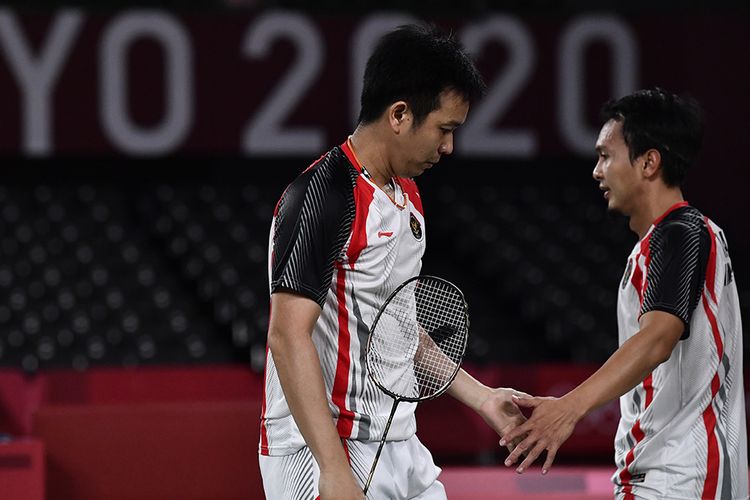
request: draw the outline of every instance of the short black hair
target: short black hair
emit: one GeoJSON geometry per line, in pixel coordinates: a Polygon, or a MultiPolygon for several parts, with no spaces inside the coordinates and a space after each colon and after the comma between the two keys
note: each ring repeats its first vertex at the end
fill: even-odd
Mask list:
{"type": "Polygon", "coordinates": [[[392,103],[402,100],[408,103],[413,114],[415,127],[422,123],[428,114],[439,107],[441,93],[450,90],[455,91],[471,104],[484,94],[486,88],[482,78],[471,59],[459,42],[452,35],[443,33],[432,25],[403,25],[381,37],[367,63],[364,76],[359,123],[366,124],[376,121],[392,103]]]}
{"type": "Polygon", "coordinates": [[[682,184],[688,169],[695,161],[702,142],[704,126],[703,112],[695,99],[685,96],[679,96],[657,87],[652,89],[641,90],[616,100],[609,101],[602,107],[602,116],[605,121],[614,120],[622,123],[623,136],[628,147],[631,162],[650,149],[657,149],[661,156],[664,182],[669,186],[678,186],[682,184]]]}

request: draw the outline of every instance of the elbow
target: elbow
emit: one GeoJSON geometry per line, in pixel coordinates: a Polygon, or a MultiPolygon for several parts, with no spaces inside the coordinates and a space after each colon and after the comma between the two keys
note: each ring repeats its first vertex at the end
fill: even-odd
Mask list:
{"type": "Polygon", "coordinates": [[[676,344],[670,342],[662,341],[655,345],[651,351],[653,362],[654,367],[658,366],[667,361],[671,358],[672,353],[676,344]]]}
{"type": "Polygon", "coordinates": [[[669,360],[671,356],[671,350],[667,351],[668,350],[659,350],[661,351],[655,353],[655,361],[654,366],[658,366],[669,360]]]}
{"type": "Polygon", "coordinates": [[[633,339],[638,339],[639,349],[650,362],[652,369],[670,359],[675,347],[679,342],[685,330],[685,324],[676,316],[670,313],[661,311],[649,311],[641,319],[641,329],[633,339]]]}
{"type": "Polygon", "coordinates": [[[272,355],[276,355],[281,349],[281,345],[283,342],[282,336],[279,331],[275,328],[271,327],[268,332],[267,341],[267,346],[272,355]]]}

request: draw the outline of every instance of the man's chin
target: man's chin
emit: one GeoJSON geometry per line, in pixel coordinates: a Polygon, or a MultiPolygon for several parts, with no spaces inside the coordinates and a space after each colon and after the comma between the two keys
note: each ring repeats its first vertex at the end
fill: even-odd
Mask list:
{"type": "Polygon", "coordinates": [[[408,177],[412,178],[417,177],[421,175],[430,169],[427,167],[420,167],[422,168],[415,169],[409,173],[408,177]]]}
{"type": "Polygon", "coordinates": [[[623,216],[627,217],[627,215],[622,209],[617,206],[610,203],[609,203],[607,207],[607,211],[608,215],[615,216],[623,216]]]}

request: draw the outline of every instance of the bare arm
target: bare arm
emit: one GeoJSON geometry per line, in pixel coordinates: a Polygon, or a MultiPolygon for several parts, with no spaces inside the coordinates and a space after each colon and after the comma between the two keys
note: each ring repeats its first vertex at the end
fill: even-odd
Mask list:
{"type": "MultiPolygon", "coordinates": [[[[500,437],[504,437],[512,430],[524,422],[525,418],[512,399],[512,396],[528,396],[527,394],[508,388],[491,388],[478,381],[464,370],[460,369],[455,380],[448,390],[449,394],[478,413],[485,421],[500,437]]],[[[515,438],[506,440],[508,444],[508,449],[512,450],[517,441],[515,438]]]]}
{"type": "Polygon", "coordinates": [[[331,498],[334,493],[340,498],[365,498],[352,473],[329,408],[319,358],[311,337],[313,328],[322,310],[313,300],[293,293],[277,292],[271,296],[271,312],[268,343],[285,397],[295,421],[321,470],[320,485],[320,499],[331,498]]]}
{"type": "Polygon", "coordinates": [[[640,383],[659,365],[669,359],[684,330],[684,323],[674,315],[660,311],[651,311],[641,316],[639,332],[629,339],[589,378],[561,398],[532,398],[516,400],[520,406],[534,408],[533,413],[527,422],[507,434],[506,439],[512,440],[528,432],[526,439],[522,440],[504,463],[509,466],[516,462],[522,453],[528,454],[516,471],[520,473],[527,469],[543,451],[547,449],[547,456],[542,472],[546,473],[553,463],[557,450],[570,435],[576,425],[586,414],[610,401],[619,397],[640,383]]]}

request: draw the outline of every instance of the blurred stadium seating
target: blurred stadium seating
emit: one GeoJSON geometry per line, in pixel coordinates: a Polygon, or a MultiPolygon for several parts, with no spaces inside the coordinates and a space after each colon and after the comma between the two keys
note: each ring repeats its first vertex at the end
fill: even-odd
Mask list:
{"type": "MultiPolygon", "coordinates": [[[[284,185],[303,168],[304,162],[275,162],[272,175],[246,175],[235,164],[213,169],[210,177],[193,171],[177,180],[164,173],[152,180],[136,167],[127,179],[113,180],[110,172],[87,175],[75,182],[30,183],[28,173],[0,184],[0,249],[0,363],[32,373],[48,367],[69,367],[81,370],[89,366],[203,362],[250,362],[257,372],[262,371],[268,311],[266,256],[268,229],[274,205],[284,185]]],[[[625,259],[636,240],[623,219],[608,215],[584,162],[571,162],[564,169],[577,173],[569,179],[550,173],[549,181],[482,183],[480,179],[456,181],[453,171],[473,167],[452,159],[420,180],[427,211],[429,247],[422,270],[454,280],[466,293],[472,321],[468,360],[475,363],[564,361],[595,362],[604,360],[616,346],[615,298],[625,259]]],[[[529,162],[520,168],[538,172],[552,170],[542,162],[529,162]]]]}

